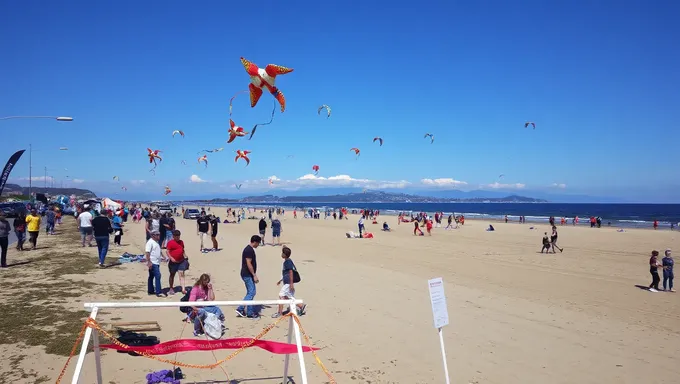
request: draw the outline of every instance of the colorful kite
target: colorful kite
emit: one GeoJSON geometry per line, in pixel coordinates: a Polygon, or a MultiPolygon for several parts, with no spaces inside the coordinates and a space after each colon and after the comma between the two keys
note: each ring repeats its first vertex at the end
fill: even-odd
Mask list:
{"type": "Polygon", "coordinates": [[[239,190],[240,190],[240,189],[242,185],[243,184],[235,184],[236,189],[239,190]]]}
{"type": "Polygon", "coordinates": [[[220,148],[218,148],[210,150],[203,150],[198,152],[197,154],[200,154],[202,152],[212,153],[216,153],[221,151],[225,149],[222,147],[220,148]]]}
{"type": "Polygon", "coordinates": [[[275,184],[274,183],[273,179],[271,178],[268,179],[268,184],[271,185],[275,184]]]}
{"type": "Polygon", "coordinates": [[[313,165],[313,167],[312,168],[315,173],[315,175],[317,175],[319,171],[319,166],[317,165],[313,165]]]}
{"type": "Polygon", "coordinates": [[[176,136],[175,135],[175,134],[179,134],[184,138],[185,135],[183,131],[181,130],[174,130],[172,133],[172,137],[176,136]]]}
{"type": "Polygon", "coordinates": [[[359,155],[360,157],[360,149],[358,148],[351,148],[350,151],[354,151],[357,157],[357,160],[359,155]]]}
{"type": "Polygon", "coordinates": [[[525,123],[524,127],[526,128],[530,125],[534,126],[533,127],[534,130],[536,127],[535,123],[533,122],[525,122],[525,123]]]}
{"type": "Polygon", "coordinates": [[[383,144],[383,139],[379,137],[375,137],[373,140],[373,142],[379,141],[379,145],[382,146],[383,144]]]}
{"type": "Polygon", "coordinates": [[[281,106],[281,112],[285,112],[286,101],[284,96],[280,90],[275,85],[276,76],[286,74],[292,72],[294,69],[272,64],[267,65],[263,70],[255,64],[242,57],[239,59],[250,77],[249,89],[250,93],[251,107],[255,107],[257,104],[263,92],[262,88],[266,88],[275,98],[281,106]]]}
{"type": "Polygon", "coordinates": [[[157,158],[159,162],[163,160],[159,154],[162,151],[158,150],[153,150],[149,148],[147,148],[148,152],[149,161],[150,165],[152,163],[154,164],[154,168],[156,168],[157,164],[157,158]]]}
{"type": "Polygon", "coordinates": [[[207,169],[208,164],[208,160],[207,155],[204,155],[198,158],[198,162],[200,165],[200,162],[205,162],[205,166],[207,169]]]}
{"type": "Polygon", "coordinates": [[[226,143],[230,143],[234,141],[236,137],[242,137],[249,133],[250,132],[243,131],[245,130],[241,127],[236,125],[232,119],[230,119],[229,139],[226,143]]]}
{"type": "Polygon", "coordinates": [[[253,127],[249,140],[251,140],[258,126],[265,125],[267,125],[272,124],[276,109],[276,103],[274,103],[274,104],[269,122],[257,124],[253,127]]]}
{"type": "Polygon", "coordinates": [[[430,137],[431,141],[431,145],[434,141],[434,135],[430,133],[426,133],[424,137],[425,138],[430,137]]]}
{"type": "Polygon", "coordinates": [[[328,119],[331,115],[331,107],[327,105],[323,104],[325,105],[321,105],[318,109],[318,115],[320,115],[321,110],[325,108],[327,111],[327,117],[328,119]]]}
{"type": "Polygon", "coordinates": [[[165,186],[165,190],[164,195],[166,195],[166,196],[172,192],[171,188],[169,186],[165,186]]]}
{"type": "Polygon", "coordinates": [[[251,151],[238,150],[236,151],[237,155],[235,158],[235,162],[236,162],[241,158],[243,158],[246,162],[248,167],[250,160],[248,156],[251,152],[251,151]]]}

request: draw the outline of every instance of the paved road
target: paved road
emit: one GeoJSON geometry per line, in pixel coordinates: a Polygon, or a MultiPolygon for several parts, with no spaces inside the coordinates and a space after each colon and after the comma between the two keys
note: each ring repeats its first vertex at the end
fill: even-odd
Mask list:
{"type": "MultiPolygon", "coordinates": [[[[8,238],[9,244],[9,245],[14,244],[17,240],[16,233],[12,230],[11,230],[8,238]]],[[[41,231],[41,235],[43,235],[45,226],[44,225],[45,221],[44,218],[41,222],[41,231]]],[[[8,220],[12,226],[13,229],[13,222],[14,218],[10,218],[12,219],[8,219],[8,220]]],[[[28,234],[26,234],[26,242],[28,239],[28,234]]]]}

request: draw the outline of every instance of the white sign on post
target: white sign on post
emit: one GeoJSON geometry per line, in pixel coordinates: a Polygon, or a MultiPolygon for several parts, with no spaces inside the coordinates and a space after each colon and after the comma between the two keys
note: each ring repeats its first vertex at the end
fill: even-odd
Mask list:
{"type": "Polygon", "coordinates": [[[442,278],[436,278],[428,280],[429,291],[434,320],[434,326],[438,329],[449,324],[449,318],[443,282],[442,278]]]}
{"type": "Polygon", "coordinates": [[[450,383],[448,368],[442,329],[445,326],[449,324],[449,318],[443,282],[443,278],[436,278],[428,280],[428,284],[434,320],[434,325],[438,330],[439,337],[445,375],[446,383],[450,383]]]}

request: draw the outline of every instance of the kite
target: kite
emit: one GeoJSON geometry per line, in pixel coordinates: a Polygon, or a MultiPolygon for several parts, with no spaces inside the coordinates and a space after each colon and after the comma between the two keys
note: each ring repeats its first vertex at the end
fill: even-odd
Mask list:
{"type": "Polygon", "coordinates": [[[242,185],[243,184],[235,184],[236,189],[239,190],[240,190],[240,189],[242,185]]]}
{"type": "Polygon", "coordinates": [[[203,150],[198,152],[199,155],[202,152],[212,153],[216,153],[221,151],[225,149],[222,147],[220,148],[218,148],[210,150],[203,150]]]}
{"type": "Polygon", "coordinates": [[[62,151],[66,151],[69,149],[66,147],[60,147],[59,150],[62,151]]]}
{"type": "Polygon", "coordinates": [[[185,160],[182,160],[181,163],[182,164],[186,166],[187,164],[185,160]]]}
{"type": "Polygon", "coordinates": [[[174,130],[172,133],[172,137],[176,136],[175,135],[175,134],[179,134],[184,138],[185,135],[183,131],[181,130],[174,130]]]}
{"type": "Polygon", "coordinates": [[[383,139],[379,137],[375,137],[373,140],[373,142],[379,141],[379,145],[382,146],[383,144],[383,139]]]}
{"type": "Polygon", "coordinates": [[[165,190],[164,195],[166,195],[166,196],[172,192],[171,188],[169,186],[165,186],[165,190]]]}
{"type": "Polygon", "coordinates": [[[294,155],[288,155],[287,154],[286,159],[293,158],[294,158],[294,155]]]}
{"type": "Polygon", "coordinates": [[[113,176],[113,180],[115,181],[119,181],[119,177],[117,176],[113,176]]]}
{"type": "Polygon", "coordinates": [[[325,105],[321,105],[318,109],[318,114],[320,115],[321,110],[325,108],[327,111],[327,117],[328,119],[331,115],[331,107],[327,105],[323,104],[325,105]]]}
{"type": "Polygon", "coordinates": [[[427,138],[429,136],[431,140],[431,145],[434,141],[434,135],[430,133],[426,133],[424,137],[425,138],[427,138]]]}
{"type": "Polygon", "coordinates": [[[272,124],[276,109],[276,104],[275,102],[272,111],[270,120],[266,123],[263,123],[257,124],[253,127],[249,140],[251,140],[258,126],[263,125],[267,125],[272,124]]]}
{"type": "Polygon", "coordinates": [[[162,151],[158,150],[153,150],[149,148],[147,148],[148,151],[149,163],[153,163],[154,164],[154,168],[156,168],[157,164],[156,159],[159,159],[157,160],[162,161],[162,159],[160,155],[158,154],[162,151]]]}
{"type": "Polygon", "coordinates": [[[356,148],[351,148],[350,151],[354,151],[357,157],[357,160],[359,155],[360,157],[360,149],[356,148]]]}
{"type": "Polygon", "coordinates": [[[127,187],[123,186],[120,188],[124,191],[127,191],[127,187]]]}
{"type": "Polygon", "coordinates": [[[242,137],[249,133],[250,132],[243,131],[245,130],[241,127],[236,125],[232,119],[230,119],[229,139],[226,143],[230,143],[235,140],[236,137],[242,137]]]}
{"type": "Polygon", "coordinates": [[[271,185],[273,185],[274,182],[272,178],[269,178],[268,180],[268,184],[271,185]]]}
{"type": "Polygon", "coordinates": [[[530,125],[534,126],[533,127],[534,130],[536,127],[535,123],[533,122],[526,122],[524,125],[525,129],[526,128],[530,125]]]}
{"type": "Polygon", "coordinates": [[[207,155],[203,155],[203,156],[198,158],[198,163],[203,162],[201,161],[205,162],[205,166],[207,169],[208,164],[208,160],[207,155]]]}
{"type": "Polygon", "coordinates": [[[152,172],[155,177],[156,173],[154,169],[150,169],[152,170],[149,170],[149,172],[152,172]]]}
{"type": "Polygon", "coordinates": [[[319,166],[317,165],[313,165],[312,170],[315,171],[315,175],[317,175],[319,171],[319,166]]]}
{"type": "Polygon", "coordinates": [[[283,94],[275,85],[275,80],[277,75],[281,75],[289,73],[294,69],[272,64],[267,65],[263,70],[255,64],[242,57],[239,59],[250,77],[249,89],[250,93],[251,107],[255,107],[257,104],[262,94],[262,87],[266,88],[275,98],[281,106],[281,112],[285,112],[286,101],[283,94]]]}
{"type": "Polygon", "coordinates": [[[498,177],[498,179],[500,179],[504,177],[505,175],[504,174],[500,174],[498,177]]]}
{"type": "Polygon", "coordinates": [[[248,154],[252,152],[251,151],[237,150],[236,152],[237,154],[235,158],[235,162],[237,162],[239,158],[242,158],[246,161],[247,165],[245,166],[248,166],[250,161],[248,154]]]}

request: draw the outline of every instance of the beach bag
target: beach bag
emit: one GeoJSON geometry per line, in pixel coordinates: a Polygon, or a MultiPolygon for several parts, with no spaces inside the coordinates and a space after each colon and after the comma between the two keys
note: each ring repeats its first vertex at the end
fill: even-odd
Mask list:
{"type": "Polygon", "coordinates": [[[213,339],[219,339],[223,336],[222,327],[222,323],[216,315],[207,311],[206,317],[203,323],[203,329],[206,335],[213,339]]]}
{"type": "MultiPolygon", "coordinates": [[[[189,300],[191,291],[193,287],[192,286],[184,288],[186,289],[186,294],[179,300],[182,302],[188,302],[189,300]]],[[[192,311],[192,307],[188,306],[182,306],[178,309],[183,313],[188,313],[192,311]]]]}
{"type": "Polygon", "coordinates": [[[301,279],[299,272],[297,270],[295,265],[293,263],[293,283],[298,283],[302,280],[301,279]]]}

